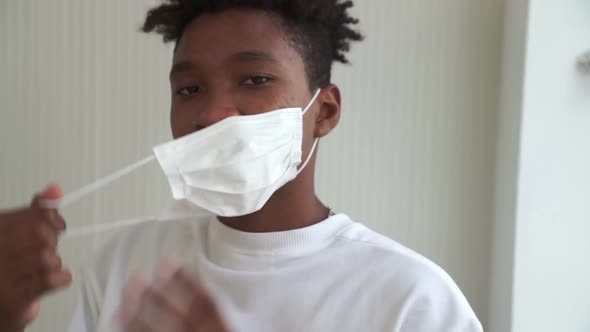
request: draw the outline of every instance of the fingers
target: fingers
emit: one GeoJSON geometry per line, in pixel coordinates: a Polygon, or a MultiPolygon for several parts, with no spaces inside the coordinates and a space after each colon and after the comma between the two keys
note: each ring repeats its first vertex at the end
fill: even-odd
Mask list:
{"type": "MultiPolygon", "coordinates": [[[[193,285],[191,281],[185,281],[184,278],[190,279],[181,274],[183,270],[170,261],[164,261],[158,268],[154,282],[152,286],[155,292],[161,294],[170,305],[184,317],[189,315],[189,310],[195,300],[195,295],[192,288],[201,287],[198,285],[193,285]]],[[[205,292],[202,293],[206,296],[205,292]]]]}
{"type": "Polygon", "coordinates": [[[123,297],[123,302],[119,311],[119,320],[125,331],[131,331],[137,327],[146,326],[155,331],[227,331],[225,324],[214,303],[205,290],[197,281],[184,270],[176,267],[169,263],[164,263],[160,267],[153,283],[149,285],[139,277],[132,278],[126,286],[123,297]]]}
{"type": "Polygon", "coordinates": [[[132,276],[127,283],[123,291],[123,300],[117,314],[117,319],[125,331],[131,331],[131,327],[134,325],[136,320],[138,320],[140,306],[143,301],[144,289],[146,288],[144,280],[137,276],[132,276]]]}
{"type": "Polygon", "coordinates": [[[28,211],[29,213],[22,216],[16,217],[22,220],[26,220],[30,222],[44,222],[51,226],[57,233],[63,232],[66,228],[66,224],[63,218],[56,209],[51,209],[41,208],[39,202],[40,198],[35,198],[35,200],[32,204],[32,208],[28,211]]]}
{"type": "Polygon", "coordinates": [[[21,324],[19,325],[25,326],[36,318],[40,311],[40,300],[36,300],[29,304],[28,304],[23,315],[22,316],[21,324]]]}
{"type": "MultiPolygon", "coordinates": [[[[58,232],[63,232],[66,228],[65,221],[57,211],[57,209],[53,208],[44,208],[45,217],[58,232]]],[[[55,184],[49,184],[45,190],[42,195],[42,200],[56,201],[60,200],[63,196],[63,192],[59,186],[55,184]]]]}
{"type": "Polygon", "coordinates": [[[55,184],[49,184],[42,193],[35,195],[31,203],[31,207],[35,207],[42,208],[42,200],[47,200],[51,201],[60,200],[63,196],[62,188],[55,184]]]}
{"type": "Polygon", "coordinates": [[[41,213],[42,213],[43,220],[51,226],[55,232],[60,233],[66,230],[66,225],[65,221],[61,215],[59,214],[57,210],[51,209],[53,210],[43,209],[41,213]]]}
{"type": "MultiPolygon", "coordinates": [[[[184,314],[187,318],[192,330],[215,331],[227,331],[224,321],[213,300],[201,284],[185,270],[181,268],[177,268],[168,284],[175,285],[177,289],[182,291],[189,295],[192,299],[184,314]]],[[[174,287],[171,286],[166,289],[166,294],[176,294],[173,292],[167,292],[174,287]]]]}
{"type": "Polygon", "coordinates": [[[40,211],[32,208],[21,208],[8,211],[4,211],[0,212],[0,236],[5,237],[12,230],[19,227],[20,224],[28,220],[37,220],[42,218],[40,211]]]}
{"type": "MultiPolygon", "coordinates": [[[[58,234],[62,232],[66,229],[66,222],[56,209],[45,209],[40,207],[41,195],[37,195],[33,200],[31,204],[31,208],[14,210],[9,212],[0,213],[0,253],[7,253],[14,254],[10,251],[19,251],[29,247],[39,248],[45,245],[56,247],[57,243],[57,237],[48,233],[58,234]]],[[[44,194],[50,197],[61,195],[59,187],[54,185],[48,187],[44,194]]]]}
{"type": "MultiPolygon", "coordinates": [[[[178,332],[175,330],[156,330],[154,329],[149,325],[139,320],[135,320],[131,322],[127,326],[123,327],[123,331],[126,332],[152,332],[169,331],[173,331],[178,332]]],[[[178,331],[181,332],[183,331],[178,331]]]]}
{"type": "Polygon", "coordinates": [[[23,298],[29,301],[34,300],[46,293],[62,288],[71,284],[72,278],[71,272],[63,268],[61,257],[53,250],[47,249],[37,253],[28,254],[18,261],[14,263],[13,268],[10,272],[10,276],[5,279],[12,282],[15,288],[19,290],[23,298]]]}
{"type": "Polygon", "coordinates": [[[49,200],[57,200],[62,198],[63,196],[63,192],[61,188],[61,187],[56,184],[49,184],[46,188],[42,195],[43,198],[49,200]]]}
{"type": "Polygon", "coordinates": [[[66,270],[60,270],[48,273],[44,272],[32,273],[15,281],[7,279],[3,277],[1,281],[0,292],[2,296],[2,302],[4,310],[12,312],[12,315],[16,320],[19,316],[27,321],[31,320],[25,317],[29,312],[28,308],[38,300],[42,294],[65,287],[71,284],[72,277],[70,272],[66,270]]]}
{"type": "Polygon", "coordinates": [[[33,300],[48,292],[67,286],[71,283],[71,276],[70,272],[63,270],[61,257],[57,254],[57,244],[58,240],[56,232],[47,224],[39,222],[28,228],[20,228],[13,236],[11,243],[2,243],[3,250],[0,254],[0,263],[3,273],[3,281],[15,288],[11,292],[20,294],[23,299],[33,300]]]}
{"type": "Polygon", "coordinates": [[[72,276],[71,271],[64,269],[60,271],[54,272],[48,274],[45,279],[41,278],[41,283],[40,281],[39,286],[37,289],[37,294],[43,294],[61,289],[66,287],[70,285],[72,281],[72,276]]]}
{"type": "Polygon", "coordinates": [[[24,290],[25,296],[33,300],[44,294],[70,285],[72,280],[71,272],[63,269],[61,257],[57,254],[58,234],[66,229],[66,222],[56,209],[44,208],[42,202],[44,200],[59,200],[63,195],[61,188],[57,185],[49,184],[42,194],[36,196],[31,204],[32,213],[36,214],[37,218],[30,218],[21,222],[23,226],[14,234],[17,241],[24,244],[19,247],[23,249],[12,257],[20,257],[18,264],[14,264],[13,276],[17,281],[17,286],[24,290]]]}
{"type": "Polygon", "coordinates": [[[49,184],[46,188],[41,194],[36,195],[33,199],[31,203],[31,208],[37,209],[41,210],[44,218],[50,221],[57,231],[63,231],[65,228],[65,223],[57,211],[56,207],[49,205],[43,203],[46,201],[55,202],[60,200],[63,196],[63,192],[59,186],[55,184],[49,184]]]}
{"type": "Polygon", "coordinates": [[[56,209],[50,209],[42,208],[40,202],[43,197],[53,199],[61,197],[61,189],[56,186],[49,186],[42,195],[35,196],[30,207],[0,212],[0,315],[7,318],[6,325],[22,327],[32,320],[38,315],[39,309],[38,300],[42,295],[69,285],[72,280],[71,272],[63,269],[62,261],[57,252],[58,238],[59,233],[65,230],[65,221],[56,209]]]}
{"type": "Polygon", "coordinates": [[[72,276],[70,271],[66,270],[60,270],[58,271],[33,273],[17,281],[15,285],[15,291],[20,293],[25,303],[29,303],[50,292],[58,290],[70,285],[72,281],[72,276]]]}
{"type": "MultiPolygon", "coordinates": [[[[121,327],[122,331],[127,332],[154,332],[173,331],[177,332],[178,331],[173,330],[157,330],[148,324],[143,322],[143,321],[136,319],[132,320],[134,321],[129,322],[129,324],[123,327],[121,327]]],[[[179,331],[178,332],[182,332],[183,331],[179,331]]]]}
{"type": "Polygon", "coordinates": [[[125,288],[123,302],[119,311],[117,319],[124,331],[142,331],[146,330],[153,331],[190,331],[182,315],[159,294],[150,287],[139,276],[132,277],[125,288]]]}
{"type": "Polygon", "coordinates": [[[30,253],[13,263],[12,273],[14,280],[19,280],[35,273],[49,273],[63,270],[62,269],[62,261],[60,256],[53,250],[48,249],[38,252],[30,253]]]}
{"type": "MultiPolygon", "coordinates": [[[[202,286],[184,269],[177,268],[174,272],[165,290],[166,298],[173,303],[184,306],[183,314],[188,320],[193,329],[199,328],[208,331],[226,331],[222,318],[213,300],[202,286]]],[[[170,269],[169,263],[164,263],[162,268],[170,269]]]]}
{"type": "Polygon", "coordinates": [[[58,242],[58,234],[52,226],[46,222],[33,220],[35,221],[23,221],[23,223],[10,231],[7,235],[0,243],[0,256],[9,260],[18,260],[24,255],[28,254],[32,251],[38,252],[47,249],[56,250],[58,242]]]}
{"type": "Polygon", "coordinates": [[[41,195],[42,198],[39,203],[42,208],[49,209],[59,209],[63,195],[61,188],[54,184],[50,184],[41,195]]]}
{"type": "Polygon", "coordinates": [[[42,208],[37,211],[42,221],[47,223],[58,233],[63,231],[66,229],[66,225],[65,221],[59,213],[57,209],[52,209],[42,208]]]}
{"type": "Polygon", "coordinates": [[[11,230],[19,227],[24,223],[29,222],[46,221],[57,231],[63,231],[66,227],[64,219],[61,217],[56,209],[49,209],[43,208],[41,202],[44,196],[49,197],[56,197],[61,195],[61,189],[54,185],[50,185],[43,194],[38,194],[33,198],[29,208],[21,208],[8,211],[0,211],[0,235],[5,234],[11,230]]]}

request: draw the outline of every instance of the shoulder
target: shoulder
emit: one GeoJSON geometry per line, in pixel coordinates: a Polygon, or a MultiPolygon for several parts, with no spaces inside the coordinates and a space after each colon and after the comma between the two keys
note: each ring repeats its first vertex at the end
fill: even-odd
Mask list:
{"type": "Polygon", "coordinates": [[[338,235],[338,241],[346,242],[351,246],[355,247],[360,252],[370,254],[377,261],[385,264],[391,263],[390,267],[394,267],[405,276],[412,277],[411,279],[433,278],[453,282],[445,271],[432,261],[413,250],[390,238],[376,232],[370,229],[366,226],[357,222],[352,222],[348,227],[344,229],[338,235]]]}
{"type": "Polygon", "coordinates": [[[482,331],[482,327],[467,300],[451,277],[440,267],[432,261],[392,239],[378,233],[359,223],[353,222],[338,235],[338,240],[348,244],[344,247],[352,247],[349,256],[359,256],[357,260],[361,265],[358,270],[364,270],[367,278],[373,281],[370,287],[375,297],[380,298],[381,305],[387,305],[392,301],[396,302],[396,331],[482,331]]]}
{"type": "Polygon", "coordinates": [[[391,268],[404,275],[413,279],[432,278],[439,279],[449,282],[453,282],[445,271],[432,261],[411,249],[390,238],[376,232],[370,229],[366,226],[360,223],[352,221],[347,227],[342,229],[337,236],[337,241],[343,242],[361,254],[371,255],[375,261],[385,264],[384,268],[391,268]]]}

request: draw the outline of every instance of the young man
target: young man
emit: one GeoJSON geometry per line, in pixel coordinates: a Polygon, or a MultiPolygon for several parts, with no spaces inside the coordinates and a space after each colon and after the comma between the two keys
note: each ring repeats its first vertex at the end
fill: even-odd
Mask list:
{"type": "MultiPolygon", "coordinates": [[[[343,214],[334,214],[314,193],[314,170],[317,141],[338,125],[341,99],[339,88],[329,81],[332,62],[346,62],[345,54],[351,42],[362,39],[352,27],[357,21],[349,16],[350,1],[326,0],[170,0],[148,12],[143,31],[155,31],[176,44],[170,76],[172,92],[171,124],[174,141],[154,149],[179,203],[172,211],[184,213],[185,217],[136,227],[108,246],[94,266],[83,273],[82,297],[69,331],[482,331],[481,326],[456,284],[438,266],[403,246],[364,227],[343,214]]],[[[69,284],[70,277],[55,252],[56,232],[66,227],[56,210],[39,208],[38,198],[31,208],[0,215],[0,225],[24,234],[34,227],[39,230],[38,241],[25,236],[24,242],[43,249],[48,259],[25,264],[9,282],[20,285],[12,290],[6,280],[0,293],[0,322],[17,331],[37,315],[36,299],[47,291],[69,284]],[[26,294],[25,301],[15,302],[19,294],[26,294]]],[[[19,255],[18,242],[5,240],[3,245],[19,255]]],[[[60,196],[53,187],[45,195],[46,199],[60,196]]]]}

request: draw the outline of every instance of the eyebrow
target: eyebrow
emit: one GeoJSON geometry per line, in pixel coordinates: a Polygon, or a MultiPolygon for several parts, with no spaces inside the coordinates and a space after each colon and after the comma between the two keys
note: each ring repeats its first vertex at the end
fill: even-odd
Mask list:
{"type": "Polygon", "coordinates": [[[173,64],[171,69],[170,72],[170,76],[171,78],[178,74],[182,72],[190,71],[191,69],[195,67],[195,64],[192,62],[187,60],[185,61],[180,61],[173,64]]]}
{"type": "Polygon", "coordinates": [[[264,52],[258,51],[243,51],[234,54],[229,57],[226,61],[257,61],[268,62],[274,64],[279,64],[278,60],[270,54],[264,52]]]}
{"type": "MultiPolygon", "coordinates": [[[[264,62],[269,63],[275,65],[280,65],[279,60],[274,57],[270,54],[264,52],[258,51],[244,51],[233,54],[226,59],[225,62],[264,62]]],[[[184,72],[189,71],[198,66],[193,62],[189,60],[182,60],[173,64],[170,73],[170,77],[173,77],[178,74],[184,72]]]]}

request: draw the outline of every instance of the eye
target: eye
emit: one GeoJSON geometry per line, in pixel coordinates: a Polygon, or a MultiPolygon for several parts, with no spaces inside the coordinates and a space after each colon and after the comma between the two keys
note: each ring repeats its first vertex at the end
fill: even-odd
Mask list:
{"type": "Polygon", "coordinates": [[[176,94],[183,96],[190,96],[200,91],[200,87],[195,85],[191,86],[186,86],[181,88],[176,91],[176,94]]]}
{"type": "Polygon", "coordinates": [[[269,82],[272,81],[272,78],[268,76],[262,75],[254,75],[256,76],[252,76],[242,82],[242,84],[247,85],[261,85],[269,82]]]}

